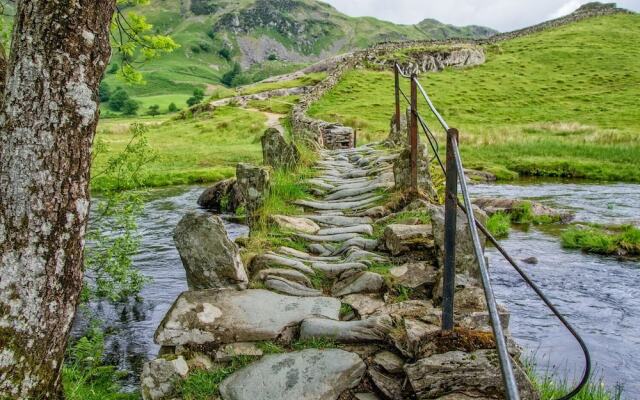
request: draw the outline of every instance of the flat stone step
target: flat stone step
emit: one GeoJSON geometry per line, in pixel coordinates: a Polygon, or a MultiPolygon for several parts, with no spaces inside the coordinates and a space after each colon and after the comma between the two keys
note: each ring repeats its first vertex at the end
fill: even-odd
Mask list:
{"type": "Polygon", "coordinates": [[[354,343],[384,341],[387,335],[393,328],[391,318],[387,316],[382,316],[378,317],[374,317],[363,320],[349,321],[339,321],[320,318],[310,318],[303,321],[300,330],[300,339],[305,340],[312,339],[327,338],[339,343],[354,343]]]}
{"type": "Polygon", "coordinates": [[[343,254],[353,247],[356,247],[364,250],[371,251],[375,250],[379,244],[378,240],[372,239],[366,239],[361,237],[357,237],[349,240],[342,244],[342,246],[335,250],[332,254],[334,256],[343,254]]]}
{"type": "Polygon", "coordinates": [[[300,234],[296,234],[296,236],[309,241],[314,242],[320,243],[327,242],[342,242],[347,241],[354,238],[357,238],[359,235],[355,233],[343,233],[345,234],[325,235],[316,235],[300,234]]]}
{"type": "Polygon", "coordinates": [[[279,277],[275,276],[268,276],[264,283],[267,288],[281,293],[293,296],[304,297],[317,297],[322,295],[322,291],[311,288],[299,283],[290,281],[284,278],[279,277]]]}
{"type": "Polygon", "coordinates": [[[341,189],[330,194],[324,197],[324,200],[330,201],[333,200],[338,200],[342,199],[361,195],[373,192],[380,189],[387,189],[392,185],[389,183],[376,183],[368,185],[354,188],[341,189]]]}
{"type": "Polygon", "coordinates": [[[320,236],[325,235],[331,235],[351,233],[357,233],[371,235],[373,234],[373,228],[371,225],[367,225],[363,224],[364,225],[359,225],[344,227],[327,228],[319,230],[316,234],[320,236]]]}
{"type": "Polygon", "coordinates": [[[223,400],[326,400],[337,399],[340,394],[357,386],[365,374],[366,366],[360,357],[356,354],[337,349],[320,350],[316,349],[303,350],[305,351],[266,356],[246,367],[236,372],[223,381],[219,388],[223,400]]]}
{"type": "Polygon", "coordinates": [[[362,200],[350,202],[322,202],[318,201],[298,200],[294,202],[294,204],[305,207],[310,208],[322,210],[341,210],[356,209],[364,207],[372,204],[381,199],[382,199],[382,196],[372,196],[372,197],[362,200]]]}
{"type": "Polygon", "coordinates": [[[277,250],[281,253],[286,256],[294,257],[301,260],[310,261],[325,261],[327,262],[340,260],[341,258],[337,256],[317,256],[313,255],[297,250],[287,247],[281,247],[277,250]]]}
{"type": "Polygon", "coordinates": [[[155,334],[155,342],[160,345],[171,346],[191,344],[212,345],[277,339],[285,330],[307,318],[320,316],[331,319],[338,319],[341,304],[339,300],[331,297],[297,297],[282,295],[263,289],[251,290],[242,291],[228,290],[215,290],[191,291],[182,293],[174,303],[166,315],[155,334]]]}
{"type": "Polygon", "coordinates": [[[324,273],[330,277],[335,277],[347,271],[362,271],[367,269],[366,265],[362,263],[345,263],[335,264],[329,263],[317,262],[312,264],[313,268],[318,270],[324,273]]]}
{"type": "Polygon", "coordinates": [[[304,274],[296,270],[291,269],[273,268],[262,270],[256,273],[253,279],[264,281],[272,277],[278,277],[286,279],[290,281],[299,283],[304,285],[308,287],[312,286],[310,279],[304,274]]]}
{"type": "Polygon", "coordinates": [[[335,282],[331,290],[331,294],[335,297],[340,297],[352,294],[363,294],[378,293],[382,292],[385,286],[385,279],[379,274],[367,271],[363,271],[354,274],[344,279],[335,282]]]}
{"type": "Polygon", "coordinates": [[[261,270],[276,266],[292,268],[306,274],[313,274],[313,270],[302,262],[274,254],[270,253],[255,256],[250,265],[252,274],[254,274],[261,270]]]}
{"type": "Polygon", "coordinates": [[[312,215],[304,217],[321,224],[339,226],[352,226],[364,224],[372,224],[373,220],[368,217],[358,217],[336,216],[327,216],[312,215]]]}

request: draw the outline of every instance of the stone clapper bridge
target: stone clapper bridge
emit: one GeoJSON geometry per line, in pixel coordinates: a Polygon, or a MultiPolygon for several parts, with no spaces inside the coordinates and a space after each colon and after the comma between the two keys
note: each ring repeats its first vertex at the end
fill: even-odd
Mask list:
{"type": "MultiPolygon", "coordinates": [[[[483,255],[479,264],[477,235],[468,227],[476,221],[456,209],[457,176],[448,181],[447,207],[440,205],[430,177],[426,146],[418,143],[417,130],[424,123],[413,100],[406,119],[400,117],[400,89],[396,84],[396,109],[387,141],[353,148],[356,134],[349,128],[313,120],[299,137],[312,137],[319,146],[318,176],[307,181],[316,199],[295,201],[307,215],[270,215],[269,222],[306,245],[304,251],[285,246],[253,256],[245,269],[238,246],[228,239],[221,219],[208,213],[189,213],[176,228],[175,241],[185,267],[190,290],[179,296],[158,328],[154,340],[163,347],[158,358],[145,364],[141,382],[143,399],[178,399],[180,382],[196,371],[225,368],[239,357],[251,362],[228,375],[219,385],[219,398],[226,400],[471,399],[539,399],[519,361],[520,350],[508,336],[508,310],[494,303],[483,255]]],[[[269,186],[269,170],[263,167],[240,164],[236,181],[222,182],[205,192],[198,203],[218,209],[223,198],[236,205],[244,202],[250,226],[269,186]]],[[[269,129],[263,138],[264,162],[274,168],[290,168],[300,158],[296,146],[288,143],[279,129],[269,129]]],[[[448,154],[447,170],[457,172],[454,155],[448,154]]],[[[457,146],[455,130],[449,130],[449,148],[457,146]]],[[[412,75],[412,100],[421,88],[412,75]]],[[[473,214],[480,223],[487,216],[476,207],[473,214]]],[[[403,78],[401,66],[395,65],[396,81],[403,78]]]]}

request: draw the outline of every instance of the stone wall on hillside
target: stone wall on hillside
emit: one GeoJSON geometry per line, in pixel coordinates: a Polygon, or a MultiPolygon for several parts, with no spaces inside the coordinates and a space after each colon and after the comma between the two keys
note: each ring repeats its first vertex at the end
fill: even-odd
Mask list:
{"type": "Polygon", "coordinates": [[[340,62],[332,63],[327,77],[303,95],[300,101],[292,110],[292,123],[293,131],[297,138],[304,140],[320,147],[333,148],[349,147],[355,145],[355,131],[351,128],[310,117],[306,114],[311,105],[338,84],[343,75],[349,70],[366,67],[370,68],[391,70],[395,59],[388,55],[401,51],[406,51],[406,55],[400,62],[402,69],[408,73],[421,73],[431,71],[439,71],[447,67],[467,67],[481,64],[485,62],[484,52],[482,48],[473,44],[457,43],[452,41],[450,46],[429,46],[419,45],[415,42],[398,42],[379,44],[368,49],[340,56],[336,58],[340,62]],[[336,132],[341,135],[340,140],[335,140],[336,132]],[[349,138],[345,140],[345,133],[350,130],[349,138]]]}

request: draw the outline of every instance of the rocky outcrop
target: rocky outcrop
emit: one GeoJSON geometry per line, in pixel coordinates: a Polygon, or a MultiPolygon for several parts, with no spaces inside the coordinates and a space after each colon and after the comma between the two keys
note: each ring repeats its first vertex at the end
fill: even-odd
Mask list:
{"type": "Polygon", "coordinates": [[[156,343],[166,346],[173,346],[193,344],[204,345],[218,345],[239,342],[267,340],[276,340],[288,327],[296,325],[307,318],[319,316],[331,319],[339,319],[340,300],[326,297],[308,297],[302,298],[282,295],[266,290],[248,290],[244,291],[222,290],[189,291],[181,294],[168,312],[155,334],[156,343]]]}
{"type": "Polygon", "coordinates": [[[267,197],[270,185],[270,174],[268,169],[250,164],[243,163],[239,163],[236,170],[236,174],[238,189],[244,199],[248,225],[253,226],[258,222],[259,216],[259,211],[267,197]]]}
{"type": "Polygon", "coordinates": [[[235,178],[220,181],[204,191],[197,200],[197,204],[201,207],[217,213],[222,213],[226,212],[230,213],[234,213],[243,202],[243,200],[238,188],[235,178]]]}
{"type": "Polygon", "coordinates": [[[207,214],[188,213],[182,219],[177,226],[174,233],[174,240],[186,272],[188,285],[191,290],[222,288],[245,288],[248,282],[248,278],[240,257],[238,247],[229,238],[223,223],[219,217],[207,214]]]}
{"type": "Polygon", "coordinates": [[[278,130],[273,128],[269,128],[264,133],[261,139],[264,164],[272,167],[275,169],[289,169],[295,167],[300,160],[300,153],[296,145],[292,143],[290,144],[286,141],[283,134],[278,130]]]}
{"type": "MultiPolygon", "coordinates": [[[[418,146],[417,168],[418,186],[418,190],[430,199],[437,200],[437,195],[431,178],[429,157],[426,146],[421,142],[418,146]]],[[[411,189],[411,152],[409,147],[405,147],[394,163],[393,169],[396,188],[403,191],[411,189]]]]}
{"type": "MultiPolygon", "coordinates": [[[[435,399],[452,394],[463,395],[473,398],[492,399],[504,399],[504,388],[497,354],[492,350],[479,350],[471,353],[456,351],[436,355],[422,359],[415,363],[406,365],[405,370],[418,399],[435,399]]],[[[539,398],[523,371],[514,363],[521,399],[535,399],[539,398]]]]}
{"type": "Polygon", "coordinates": [[[432,225],[409,225],[391,224],[386,227],[384,233],[384,241],[386,249],[390,251],[392,255],[397,256],[404,254],[411,253],[416,254],[422,252],[427,253],[422,256],[431,255],[435,247],[432,225]]]}
{"type": "Polygon", "coordinates": [[[145,363],[143,369],[141,377],[141,392],[143,400],[169,400],[174,398],[178,395],[177,390],[179,383],[186,378],[189,372],[189,368],[184,358],[180,356],[172,360],[168,360],[161,358],[145,363]]]}
{"type": "Polygon", "coordinates": [[[448,67],[469,67],[483,64],[486,60],[484,52],[481,47],[469,44],[455,44],[447,46],[432,46],[434,45],[418,46],[402,50],[402,58],[380,56],[370,59],[371,64],[380,69],[391,70],[397,61],[405,74],[419,74],[427,72],[434,72],[441,71],[448,67]]]}
{"type": "Polygon", "coordinates": [[[224,400],[246,400],[267,399],[290,400],[336,400],[341,393],[358,385],[366,370],[366,366],[357,354],[335,349],[323,350],[311,349],[293,353],[267,356],[230,376],[220,385],[220,392],[224,400]]]}
{"type": "Polygon", "coordinates": [[[482,197],[473,200],[473,204],[477,206],[490,216],[499,212],[512,215],[518,217],[522,216],[523,212],[530,213],[530,216],[539,221],[556,222],[568,223],[573,219],[574,215],[567,211],[557,210],[538,202],[527,200],[500,198],[482,197]]]}

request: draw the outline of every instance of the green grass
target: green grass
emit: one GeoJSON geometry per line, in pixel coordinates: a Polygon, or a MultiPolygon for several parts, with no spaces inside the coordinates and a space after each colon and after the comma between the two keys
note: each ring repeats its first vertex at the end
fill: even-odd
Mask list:
{"type": "MultiPolygon", "coordinates": [[[[520,175],[565,177],[640,182],[640,115],[637,111],[637,100],[640,95],[640,45],[640,15],[616,15],[595,18],[486,47],[487,61],[484,65],[462,70],[449,70],[421,75],[421,82],[448,123],[461,131],[460,143],[465,165],[470,168],[480,168],[496,173],[502,180],[520,175]]],[[[387,136],[393,107],[393,76],[391,72],[356,70],[348,73],[336,87],[310,108],[311,115],[330,121],[340,122],[358,129],[361,142],[379,140],[387,136]]],[[[432,117],[426,120],[435,129],[437,124],[432,117]]],[[[426,111],[426,103],[420,102],[419,107],[426,111]]],[[[403,81],[403,88],[408,94],[408,84],[403,81]]]]}
{"type": "MultiPolygon", "coordinates": [[[[149,126],[150,130],[148,134],[149,145],[158,155],[148,166],[142,176],[142,185],[150,187],[211,182],[230,177],[235,174],[236,164],[240,162],[260,163],[262,158],[260,138],[266,127],[266,119],[263,114],[232,107],[221,107],[210,113],[206,113],[182,120],[167,119],[167,117],[123,119],[107,119],[100,122],[97,139],[105,142],[110,150],[106,153],[98,155],[94,163],[93,171],[100,171],[109,157],[123,149],[130,139],[129,126],[133,123],[140,122],[149,126]]],[[[98,178],[93,184],[93,190],[99,190],[107,183],[98,178]]]]}
{"type": "Polygon", "coordinates": [[[292,350],[296,351],[300,351],[308,349],[327,349],[336,348],[337,344],[333,340],[326,338],[313,338],[311,339],[299,340],[295,342],[291,345],[292,350]]]}
{"type": "Polygon", "coordinates": [[[619,227],[595,227],[583,228],[573,227],[562,233],[561,240],[563,247],[571,249],[580,249],[586,252],[607,255],[619,255],[640,256],[640,229],[633,226],[621,226],[619,227]]]}
{"type": "MultiPolygon", "coordinates": [[[[528,359],[524,361],[524,370],[535,388],[538,392],[541,400],[554,400],[562,397],[569,393],[575,386],[571,384],[565,379],[557,379],[548,372],[541,374],[537,373],[533,361],[528,359]]],[[[603,381],[592,376],[590,380],[587,384],[573,399],[578,400],[620,400],[622,396],[622,390],[619,386],[612,390],[606,388],[603,381]]]]}
{"type": "Polygon", "coordinates": [[[289,114],[294,105],[299,101],[299,96],[284,96],[282,97],[276,97],[265,100],[252,100],[248,102],[248,106],[259,110],[273,113],[282,114],[289,114]]]}
{"type": "Polygon", "coordinates": [[[492,215],[487,221],[487,228],[489,231],[495,238],[500,239],[508,237],[510,229],[511,224],[511,220],[510,216],[501,212],[499,212],[492,215]]]}
{"type": "Polygon", "coordinates": [[[206,400],[218,398],[219,390],[219,385],[229,376],[238,370],[243,368],[255,360],[255,357],[241,356],[233,357],[231,364],[227,366],[211,370],[201,370],[191,373],[185,380],[180,383],[178,390],[184,400],[206,400]]]}

